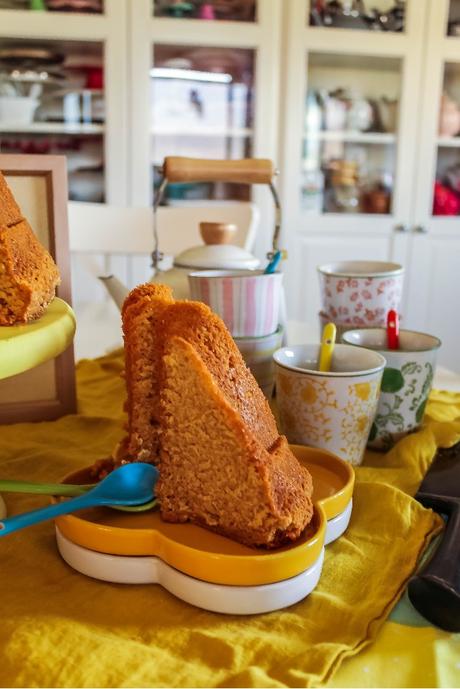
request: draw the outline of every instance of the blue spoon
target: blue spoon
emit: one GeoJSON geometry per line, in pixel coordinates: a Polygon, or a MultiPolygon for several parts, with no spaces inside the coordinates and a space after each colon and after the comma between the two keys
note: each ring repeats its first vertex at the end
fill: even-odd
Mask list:
{"type": "Polygon", "coordinates": [[[270,261],[264,271],[264,274],[270,274],[275,272],[281,260],[282,256],[282,252],[283,251],[279,250],[275,252],[270,261]]]}
{"type": "Polygon", "coordinates": [[[152,500],[154,496],[154,489],[158,476],[158,471],[153,465],[138,462],[124,465],[115,470],[85,494],[66,501],[8,518],[0,522],[0,537],[34,524],[79,510],[91,507],[107,505],[141,505],[152,500]]]}

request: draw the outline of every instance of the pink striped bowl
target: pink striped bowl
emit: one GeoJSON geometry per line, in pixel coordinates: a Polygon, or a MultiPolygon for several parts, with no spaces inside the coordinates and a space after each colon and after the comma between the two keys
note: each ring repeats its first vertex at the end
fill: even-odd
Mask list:
{"type": "Polygon", "coordinates": [[[191,298],[205,303],[222,318],[233,337],[262,337],[276,332],[279,324],[282,281],[282,273],[265,274],[261,271],[203,271],[189,274],[188,278],[190,287],[191,298]]]}

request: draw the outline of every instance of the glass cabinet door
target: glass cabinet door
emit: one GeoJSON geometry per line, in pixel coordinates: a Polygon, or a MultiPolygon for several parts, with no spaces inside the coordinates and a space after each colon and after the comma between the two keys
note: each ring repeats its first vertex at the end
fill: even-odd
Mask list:
{"type": "Polygon", "coordinates": [[[385,32],[401,32],[405,30],[406,0],[310,0],[309,19],[309,26],[385,32]]]}
{"type": "Polygon", "coordinates": [[[444,74],[439,109],[436,173],[433,194],[433,215],[440,216],[453,216],[460,215],[460,63],[446,62],[444,66],[444,74]]]}
{"type": "MultiPolygon", "coordinates": [[[[254,50],[247,49],[187,46],[155,44],[151,74],[151,157],[154,173],[154,185],[158,186],[160,179],[160,170],[165,156],[176,155],[194,157],[227,159],[251,157],[253,152],[254,50]]],[[[249,189],[246,185],[212,184],[171,184],[168,188],[169,203],[206,199],[224,200],[228,199],[249,200],[249,189]]]]}
{"type": "Polygon", "coordinates": [[[0,38],[0,151],[4,153],[58,154],[67,156],[68,170],[69,196],[71,200],[101,202],[105,200],[104,146],[105,114],[103,59],[103,44],[98,42],[32,40],[0,38]]]}
{"type": "Polygon", "coordinates": [[[164,17],[187,18],[206,20],[216,20],[250,22],[256,21],[256,0],[153,0],[153,12],[155,17],[164,17]]]}
{"type": "Polygon", "coordinates": [[[448,20],[447,24],[446,31],[447,36],[460,37],[460,0],[450,0],[448,14],[448,20]]]}
{"type": "Polygon", "coordinates": [[[401,82],[401,59],[311,52],[308,57],[301,179],[301,211],[315,214],[346,213],[390,214],[392,210],[397,145],[399,106],[401,82]]]}

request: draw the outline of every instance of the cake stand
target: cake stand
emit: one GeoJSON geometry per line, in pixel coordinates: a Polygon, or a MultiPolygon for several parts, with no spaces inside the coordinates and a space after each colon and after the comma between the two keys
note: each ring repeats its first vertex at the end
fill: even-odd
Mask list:
{"type": "Polygon", "coordinates": [[[55,298],[49,306],[41,318],[26,324],[0,327],[0,380],[23,372],[36,367],[54,358],[66,350],[73,340],[76,326],[75,316],[70,306],[60,298],[55,298]]]}
{"type": "MultiPolygon", "coordinates": [[[[66,350],[73,340],[76,327],[75,316],[70,306],[60,298],[54,298],[42,317],[26,324],[11,326],[0,326],[0,380],[19,374],[36,367],[54,358],[66,350]]],[[[6,509],[4,501],[0,495],[0,519],[6,517],[6,509]]]]}

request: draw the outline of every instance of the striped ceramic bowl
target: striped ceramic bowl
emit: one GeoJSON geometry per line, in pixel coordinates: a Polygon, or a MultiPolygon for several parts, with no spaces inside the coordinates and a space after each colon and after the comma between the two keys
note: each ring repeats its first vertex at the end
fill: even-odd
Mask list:
{"type": "Polygon", "coordinates": [[[283,330],[280,325],[275,333],[261,337],[242,337],[234,339],[246,363],[266,397],[270,399],[273,393],[275,373],[273,355],[283,344],[283,330]]]}
{"type": "Polygon", "coordinates": [[[279,325],[282,282],[282,273],[265,274],[261,271],[203,271],[189,274],[188,278],[190,287],[191,298],[205,303],[222,318],[233,337],[261,337],[275,333],[279,325]]]}

